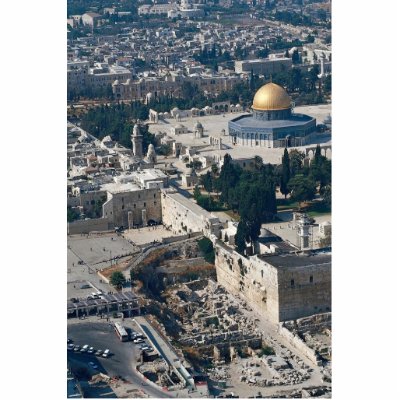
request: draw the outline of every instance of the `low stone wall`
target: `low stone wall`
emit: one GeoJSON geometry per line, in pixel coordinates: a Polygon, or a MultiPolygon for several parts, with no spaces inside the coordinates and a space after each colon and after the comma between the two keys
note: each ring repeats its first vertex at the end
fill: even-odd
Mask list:
{"type": "Polygon", "coordinates": [[[177,236],[170,237],[166,238],[162,238],[162,243],[165,244],[173,243],[179,241],[191,238],[196,238],[194,237],[202,236],[202,233],[200,232],[196,232],[194,233],[177,236]]]}
{"type": "Polygon", "coordinates": [[[278,333],[287,340],[288,340],[291,345],[299,351],[306,357],[315,365],[317,366],[321,363],[317,360],[317,356],[314,350],[308,347],[307,344],[294,334],[287,329],[280,322],[278,330],[278,333]]]}
{"type": "Polygon", "coordinates": [[[99,219],[78,220],[71,222],[67,224],[68,234],[74,234],[89,233],[93,231],[107,231],[109,228],[109,222],[108,218],[97,218],[99,219]]]}
{"type": "Polygon", "coordinates": [[[146,383],[147,384],[159,390],[164,390],[164,388],[158,385],[154,382],[149,379],[139,371],[138,366],[136,366],[135,369],[136,373],[140,376],[140,378],[144,380],[146,383]]]}

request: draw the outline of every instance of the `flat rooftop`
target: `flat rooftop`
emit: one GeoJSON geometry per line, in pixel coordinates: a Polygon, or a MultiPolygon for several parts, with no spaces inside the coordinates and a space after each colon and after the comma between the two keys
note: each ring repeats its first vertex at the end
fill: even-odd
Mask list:
{"type": "Polygon", "coordinates": [[[128,192],[142,190],[139,185],[136,184],[132,182],[127,182],[129,183],[108,183],[104,184],[101,186],[101,190],[103,190],[107,191],[111,193],[115,193],[128,192]]]}
{"type": "Polygon", "coordinates": [[[73,302],[69,300],[67,302],[67,307],[68,311],[74,310],[78,308],[99,305],[113,304],[125,302],[133,302],[137,301],[137,297],[131,292],[121,292],[123,293],[102,294],[100,299],[94,299],[90,300],[84,299],[80,299],[79,298],[77,302],[73,302]]]}
{"type": "Polygon", "coordinates": [[[292,268],[301,267],[311,266],[326,265],[326,266],[331,265],[331,252],[312,252],[307,254],[296,254],[268,255],[257,255],[260,259],[277,268],[284,267],[288,267],[292,268]]]}
{"type": "Polygon", "coordinates": [[[146,180],[159,179],[163,179],[167,178],[167,175],[163,173],[160,169],[156,169],[152,168],[154,169],[146,169],[138,171],[133,172],[132,174],[133,176],[137,176],[139,179],[146,180]]]}

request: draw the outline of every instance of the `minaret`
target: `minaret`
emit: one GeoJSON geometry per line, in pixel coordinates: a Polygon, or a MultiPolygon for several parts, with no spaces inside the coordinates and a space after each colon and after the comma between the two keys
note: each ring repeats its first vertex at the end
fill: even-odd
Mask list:
{"type": "Polygon", "coordinates": [[[132,138],[131,136],[132,143],[132,147],[134,156],[142,158],[143,156],[142,147],[143,137],[140,132],[140,128],[139,128],[138,124],[135,124],[133,129],[132,138]]]}

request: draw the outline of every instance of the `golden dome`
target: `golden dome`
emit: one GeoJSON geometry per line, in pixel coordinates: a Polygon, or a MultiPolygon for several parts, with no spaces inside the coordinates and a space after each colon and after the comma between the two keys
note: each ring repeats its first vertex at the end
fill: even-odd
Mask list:
{"type": "Polygon", "coordinates": [[[285,90],[285,89],[275,83],[269,82],[261,87],[256,93],[254,97],[253,102],[252,108],[257,111],[280,110],[291,108],[291,99],[285,90]]]}

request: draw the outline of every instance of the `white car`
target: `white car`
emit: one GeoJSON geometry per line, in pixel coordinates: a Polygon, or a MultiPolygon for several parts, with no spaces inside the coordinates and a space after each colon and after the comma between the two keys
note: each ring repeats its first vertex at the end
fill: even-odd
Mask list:
{"type": "Polygon", "coordinates": [[[86,344],[81,348],[80,352],[83,353],[88,351],[89,347],[89,346],[90,345],[86,344]]]}
{"type": "Polygon", "coordinates": [[[87,351],[87,353],[91,354],[95,352],[95,351],[94,347],[90,347],[87,351]]]}
{"type": "Polygon", "coordinates": [[[141,338],[136,338],[138,339],[133,340],[133,343],[137,344],[142,343],[145,341],[141,338]]]}
{"type": "Polygon", "coordinates": [[[89,362],[88,365],[94,369],[98,369],[98,366],[93,362],[89,362]]]}
{"type": "Polygon", "coordinates": [[[106,349],[102,355],[102,357],[106,358],[109,357],[110,353],[110,350],[108,349],[106,349]]]}

